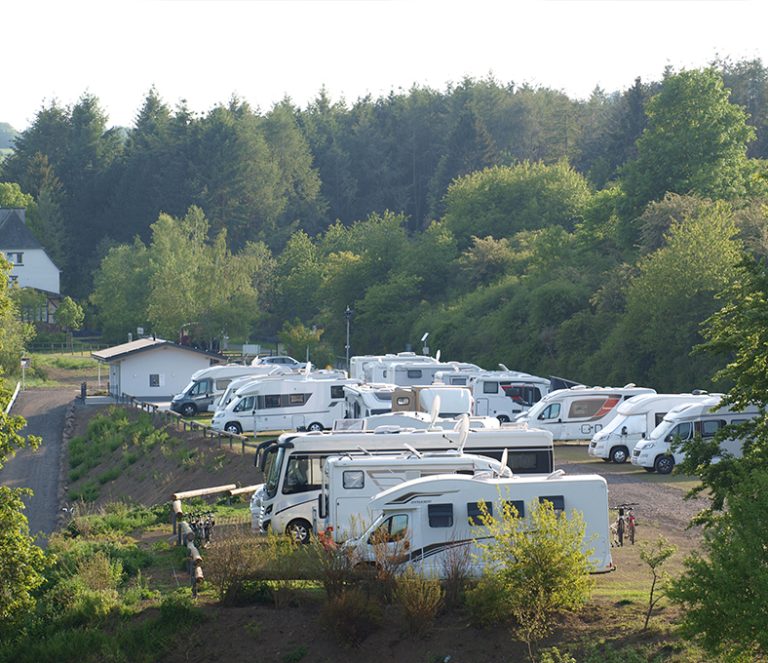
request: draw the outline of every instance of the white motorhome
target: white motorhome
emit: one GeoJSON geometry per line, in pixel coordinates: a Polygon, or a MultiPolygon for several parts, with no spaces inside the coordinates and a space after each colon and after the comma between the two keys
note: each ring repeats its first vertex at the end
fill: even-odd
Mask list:
{"type": "Polygon", "coordinates": [[[417,572],[429,577],[443,578],[457,554],[467,560],[470,575],[480,576],[484,567],[477,541],[489,540],[491,534],[481,521],[481,502],[485,504],[491,516],[500,514],[506,503],[511,503],[525,523],[533,504],[550,501],[557,512],[581,513],[586,526],[582,549],[589,552],[593,572],[606,572],[614,569],[611,556],[607,482],[599,475],[566,476],[559,470],[545,477],[524,477],[500,478],[489,475],[444,475],[414,479],[384,491],[371,500],[369,510],[381,513],[363,535],[344,544],[356,550],[363,562],[376,563],[376,554],[372,540],[384,541],[391,555],[402,554],[417,572]]]}
{"type": "Polygon", "coordinates": [[[337,542],[343,541],[366,528],[378,514],[370,511],[368,507],[372,497],[389,488],[416,478],[441,474],[457,473],[473,475],[480,473],[495,473],[499,476],[512,477],[511,472],[507,466],[487,457],[453,451],[449,452],[422,453],[415,450],[409,450],[399,454],[366,455],[349,455],[327,458],[324,467],[323,480],[318,501],[318,522],[314,530],[323,531],[337,542]]]}
{"type": "MultiPolygon", "coordinates": [[[[670,410],[659,425],[652,431],[648,439],[639,441],[632,452],[631,460],[632,464],[642,467],[648,472],[671,473],[675,466],[685,458],[685,453],[678,449],[672,451],[673,444],[691,439],[698,435],[705,439],[714,437],[719,430],[727,425],[744,423],[759,415],[759,409],[753,406],[737,413],[726,407],[719,407],[722,397],[717,395],[692,404],[684,404],[670,410]]],[[[723,441],[720,446],[722,453],[739,457],[741,453],[742,441],[734,439],[723,441]]]]}
{"type": "Polygon", "coordinates": [[[390,412],[392,408],[392,396],[397,385],[376,383],[375,384],[364,383],[360,384],[345,385],[344,389],[346,405],[345,410],[345,418],[357,419],[379,414],[390,412]]]}
{"type": "MultiPolygon", "coordinates": [[[[408,412],[390,412],[357,419],[344,419],[334,422],[333,430],[340,431],[361,431],[374,430],[380,427],[394,427],[408,429],[435,429],[452,430],[457,426],[458,418],[452,418],[434,417],[430,414],[422,412],[406,411],[408,412]]],[[[472,429],[485,428],[499,429],[502,425],[496,417],[479,417],[472,415],[469,419],[469,424],[472,429]]]]}
{"type": "Polygon", "coordinates": [[[616,416],[604,428],[594,435],[588,447],[588,455],[619,464],[624,463],[629,459],[636,444],[643,439],[647,438],[653,430],[670,410],[678,406],[697,402],[712,397],[708,393],[695,393],[675,394],[643,394],[621,403],[618,407],[616,416]]]}
{"type": "Polygon", "coordinates": [[[421,451],[444,451],[461,449],[467,452],[500,460],[507,449],[507,464],[514,473],[547,473],[553,471],[554,453],[551,434],[543,430],[527,429],[463,429],[459,426],[454,430],[411,430],[382,427],[373,431],[327,432],[310,432],[281,435],[279,439],[260,445],[257,461],[264,474],[265,482],[251,497],[251,511],[254,528],[263,530],[269,528],[280,533],[287,531],[303,541],[309,536],[313,519],[312,511],[321,487],[325,458],[352,453],[397,453],[409,447],[421,451]]]}
{"type": "Polygon", "coordinates": [[[388,363],[384,362],[370,363],[366,365],[365,381],[371,383],[391,383],[399,386],[432,385],[438,372],[473,369],[480,370],[476,365],[453,362],[435,362],[409,361],[404,361],[388,363]]]}
{"type": "Polygon", "coordinates": [[[656,393],[654,389],[637,387],[630,384],[620,388],[608,387],[588,387],[580,386],[552,391],[529,410],[518,417],[515,421],[526,422],[531,426],[543,428],[552,432],[555,440],[591,440],[594,435],[601,430],[616,416],[618,406],[623,402],[639,395],[656,393]]]}
{"type": "Polygon", "coordinates": [[[332,427],[334,421],[344,415],[344,386],[355,383],[347,378],[345,372],[320,370],[309,373],[268,376],[249,383],[238,389],[224,409],[217,410],[210,425],[215,429],[236,433],[284,430],[321,430],[332,427]]]}
{"type": "Polygon", "coordinates": [[[388,364],[399,363],[405,361],[412,363],[421,363],[428,364],[437,363],[439,359],[426,355],[420,355],[413,352],[402,352],[394,354],[374,355],[360,355],[351,357],[349,365],[349,374],[350,378],[356,379],[366,382],[378,382],[375,380],[371,379],[371,371],[368,367],[373,364],[388,364]]]}
{"type": "Polygon", "coordinates": [[[282,368],[271,366],[256,367],[238,364],[230,364],[209,367],[198,371],[192,375],[189,383],[182,392],[174,396],[171,402],[170,409],[185,416],[193,416],[198,413],[207,411],[222,395],[231,382],[235,379],[245,376],[257,377],[282,372],[282,368]]]}
{"type": "Polygon", "coordinates": [[[439,397],[440,406],[438,416],[446,418],[454,417],[464,414],[471,414],[473,409],[473,399],[470,391],[466,388],[441,385],[417,385],[402,387],[397,385],[376,383],[372,384],[365,383],[345,386],[346,418],[359,419],[391,412],[413,411],[418,412],[431,412],[435,399],[439,397]]]}

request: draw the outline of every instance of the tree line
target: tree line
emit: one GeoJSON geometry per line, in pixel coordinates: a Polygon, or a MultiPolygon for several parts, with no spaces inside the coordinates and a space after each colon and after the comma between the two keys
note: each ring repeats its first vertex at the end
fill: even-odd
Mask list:
{"type": "Polygon", "coordinates": [[[332,103],[324,91],[303,110],[285,99],[263,114],[236,98],[198,117],[181,104],[173,110],[151,89],[130,129],[110,128],[96,98],[86,94],[73,107],[43,106],[2,165],[0,199],[27,207],[29,223],[63,270],[65,290],[90,304],[89,322],[115,341],[139,326],[172,339],[190,322],[201,338],[261,339],[282,331],[305,338],[314,326],[331,358],[344,344],[346,306],[354,310],[351,345],[355,353],[401,350],[428,330],[444,357],[473,360],[492,368],[498,361],[529,372],[562,374],[586,382],[642,382],[661,389],[708,388],[719,358],[687,355],[701,339],[698,325],[718,308],[716,296],[728,282],[741,254],[765,255],[766,132],[768,72],[760,61],[723,61],[703,70],[667,71],[660,82],[636,82],[622,94],[596,91],[584,102],[549,89],[469,79],[440,91],[418,87],[381,98],[332,103]]]}

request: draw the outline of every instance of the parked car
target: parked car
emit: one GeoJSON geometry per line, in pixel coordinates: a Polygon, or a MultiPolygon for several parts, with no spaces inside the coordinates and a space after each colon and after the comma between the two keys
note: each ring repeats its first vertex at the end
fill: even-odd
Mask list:
{"type": "Polygon", "coordinates": [[[268,365],[274,365],[289,368],[296,371],[306,368],[306,363],[298,361],[292,357],[276,355],[274,356],[262,356],[256,358],[251,362],[253,366],[268,365]]]}

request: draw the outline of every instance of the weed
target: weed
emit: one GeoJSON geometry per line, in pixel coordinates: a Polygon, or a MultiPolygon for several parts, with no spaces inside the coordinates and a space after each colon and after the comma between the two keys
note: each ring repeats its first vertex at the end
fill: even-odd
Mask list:
{"type": "Polygon", "coordinates": [[[443,602],[443,591],[438,581],[425,578],[417,574],[412,568],[408,568],[404,574],[396,581],[395,596],[402,610],[408,630],[413,635],[423,635],[430,629],[443,602]]]}
{"type": "Polygon", "coordinates": [[[91,481],[82,486],[78,491],[74,489],[69,491],[68,497],[71,502],[81,501],[84,502],[94,502],[99,497],[99,487],[95,482],[91,481]]]}
{"type": "Polygon", "coordinates": [[[121,467],[117,466],[99,475],[98,480],[99,484],[103,485],[109,482],[116,480],[120,476],[121,472],[121,467]]]}
{"type": "Polygon", "coordinates": [[[253,621],[255,622],[250,622],[244,625],[244,629],[252,638],[256,639],[260,639],[263,634],[263,626],[261,622],[253,621]]]}
{"type": "Polygon", "coordinates": [[[308,652],[308,648],[302,644],[296,648],[282,657],[283,663],[297,663],[302,660],[306,656],[308,652]]]}
{"type": "Polygon", "coordinates": [[[359,588],[355,587],[346,590],[334,597],[330,598],[323,608],[321,614],[321,618],[326,625],[342,643],[356,647],[380,626],[382,618],[382,611],[380,605],[374,601],[359,588]]]}

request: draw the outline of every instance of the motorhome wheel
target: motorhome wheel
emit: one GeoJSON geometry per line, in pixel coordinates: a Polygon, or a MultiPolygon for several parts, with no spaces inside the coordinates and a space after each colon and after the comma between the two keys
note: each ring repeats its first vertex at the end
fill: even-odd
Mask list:
{"type": "Polygon", "coordinates": [[[187,403],[182,406],[181,411],[181,415],[188,417],[194,416],[197,412],[196,406],[192,403],[187,403]]]}
{"type": "Polygon", "coordinates": [[[611,462],[618,464],[622,464],[626,462],[628,458],[629,454],[628,449],[623,446],[612,448],[610,455],[611,462]]]}
{"type": "Polygon", "coordinates": [[[242,434],[242,428],[238,422],[229,422],[224,427],[225,431],[230,433],[237,434],[242,434]]]}
{"type": "Polygon", "coordinates": [[[659,456],[655,462],[655,467],[656,471],[660,474],[670,474],[674,467],[675,462],[673,456],[659,456]]]}
{"type": "Polygon", "coordinates": [[[320,431],[324,430],[324,429],[323,425],[318,422],[313,422],[308,425],[307,428],[308,431],[320,431]]]}
{"type": "Polygon", "coordinates": [[[309,523],[302,519],[298,519],[290,522],[286,527],[286,533],[294,539],[297,543],[308,544],[310,540],[311,527],[309,523]]]}

